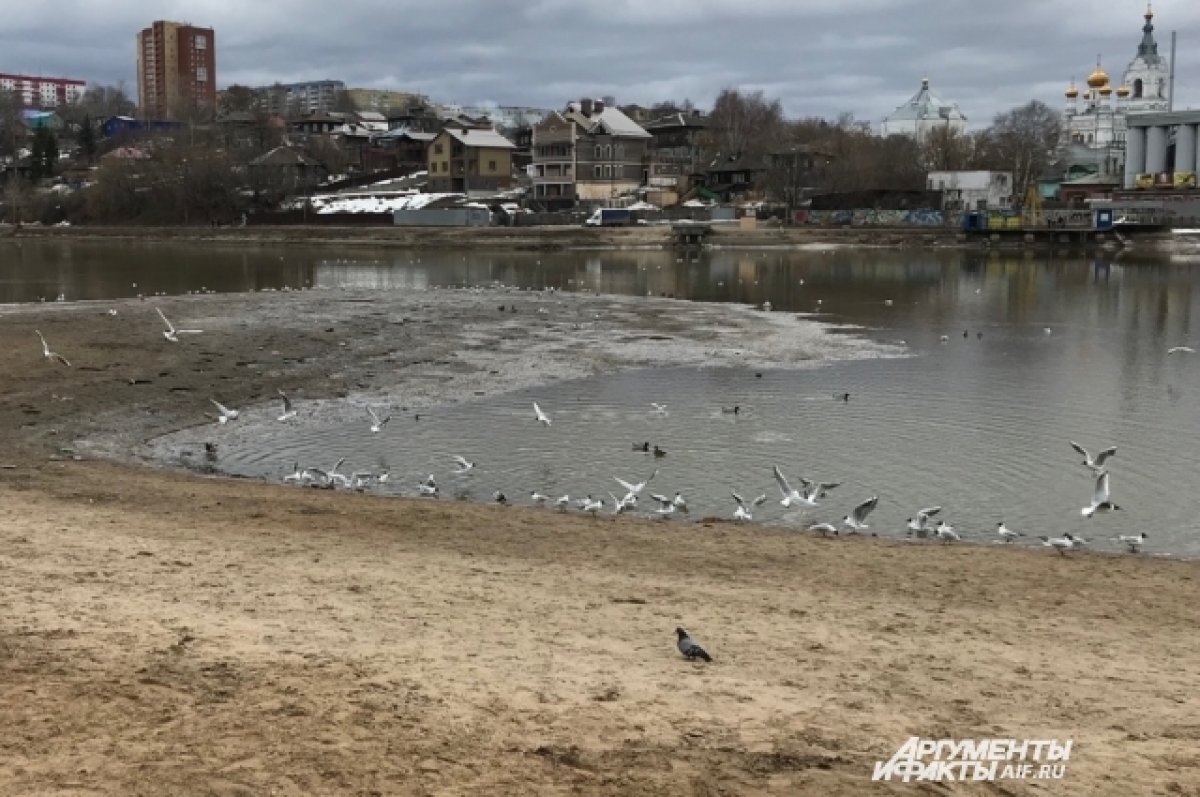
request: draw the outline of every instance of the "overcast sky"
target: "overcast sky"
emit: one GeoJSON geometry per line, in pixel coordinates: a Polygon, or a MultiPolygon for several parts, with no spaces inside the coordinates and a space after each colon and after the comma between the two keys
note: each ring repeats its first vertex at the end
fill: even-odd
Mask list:
{"type": "MultiPolygon", "coordinates": [[[[0,71],[65,76],[101,83],[123,82],[136,99],[134,35],[157,18],[215,28],[218,86],[338,78],[351,87],[375,87],[420,92],[441,103],[523,105],[553,109],[576,97],[613,95],[621,104],[687,98],[705,109],[723,87],[758,89],[782,101],[788,116],[834,116],[845,111],[874,124],[913,94],[926,74],[937,94],[960,105],[973,128],[987,126],[993,115],[1035,97],[1061,108],[1063,90],[1072,76],[1082,83],[1099,53],[1115,84],[1136,52],[1145,4],[1136,0],[820,0],[421,0],[170,0],[59,0],[7,3],[0,21],[0,71]]],[[[1157,41],[1167,57],[1171,30],[1179,32],[1175,108],[1200,107],[1200,1],[1157,0],[1154,4],[1157,41]]]]}

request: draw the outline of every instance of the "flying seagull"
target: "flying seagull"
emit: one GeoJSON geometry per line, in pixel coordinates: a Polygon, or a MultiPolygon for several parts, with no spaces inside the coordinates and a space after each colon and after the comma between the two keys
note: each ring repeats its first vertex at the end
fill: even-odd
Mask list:
{"type": "Polygon", "coordinates": [[[1108,458],[1115,455],[1117,448],[1113,446],[1101,451],[1093,458],[1089,452],[1077,443],[1073,441],[1069,441],[1070,445],[1085,458],[1082,464],[1097,473],[1102,473],[1104,464],[1108,458]]]}
{"type": "Polygon", "coordinates": [[[641,482],[635,483],[629,483],[617,477],[613,477],[627,492],[626,498],[639,495],[648,483],[656,476],[659,471],[655,469],[650,476],[641,482]]]}
{"type": "Polygon", "coordinates": [[[778,466],[774,466],[773,473],[782,495],[781,505],[787,508],[794,504],[800,504],[810,507],[816,507],[816,496],[819,491],[819,486],[813,491],[804,493],[792,488],[778,466]]]}
{"type": "Polygon", "coordinates": [[[731,496],[737,503],[737,507],[734,512],[733,519],[740,521],[748,521],[752,520],[752,516],[751,509],[762,505],[767,499],[765,494],[759,495],[749,506],[742,496],[735,492],[731,492],[731,496]]]}
{"type": "Polygon", "coordinates": [[[373,433],[377,433],[381,431],[382,427],[388,423],[391,418],[390,414],[382,419],[380,419],[374,409],[367,405],[366,409],[370,417],[371,421],[370,431],[373,433]]]}
{"type": "Polygon", "coordinates": [[[712,657],[696,642],[695,642],[681,626],[675,629],[677,636],[677,648],[684,657],[690,661],[694,661],[698,659],[708,662],[713,662],[712,657]]]}
{"type": "Polygon", "coordinates": [[[55,352],[51,351],[44,337],[40,331],[35,330],[42,343],[43,351],[43,355],[47,360],[56,361],[65,366],[70,367],[70,363],[65,357],[55,352]]]}
{"type": "Polygon", "coordinates": [[[551,420],[541,409],[537,402],[533,402],[533,407],[535,411],[537,421],[547,426],[551,426],[551,420]]]}
{"type": "Polygon", "coordinates": [[[282,402],[283,407],[281,415],[276,419],[279,421],[285,421],[297,416],[297,414],[289,398],[282,390],[277,390],[282,402]]]}
{"type": "Polygon", "coordinates": [[[469,471],[475,467],[475,463],[467,460],[463,457],[457,455],[453,457],[458,466],[453,473],[461,475],[469,471]]]}
{"type": "Polygon", "coordinates": [[[1177,346],[1170,348],[1167,352],[1168,354],[1181,353],[1193,353],[1196,351],[1192,348],[1187,346],[1177,346]]]}
{"type": "Polygon", "coordinates": [[[199,334],[203,330],[195,329],[176,329],[163,313],[160,308],[156,307],[156,310],[167,328],[162,333],[164,338],[171,342],[179,342],[177,335],[182,334],[199,334]]]}
{"type": "Polygon", "coordinates": [[[1118,510],[1122,508],[1110,501],[1109,482],[1109,474],[1102,471],[1097,478],[1092,499],[1090,505],[1081,509],[1081,514],[1086,518],[1091,518],[1097,511],[1118,510]]]}
{"type": "Polygon", "coordinates": [[[210,399],[211,403],[216,407],[219,413],[217,419],[220,424],[224,424],[232,420],[236,420],[239,415],[239,411],[234,409],[229,408],[214,399],[210,399]]]}
{"type": "Polygon", "coordinates": [[[869,528],[865,522],[866,517],[876,508],[878,501],[878,496],[874,496],[857,505],[850,514],[844,517],[842,521],[844,525],[848,526],[852,531],[860,531],[869,528]]]}
{"type": "Polygon", "coordinates": [[[651,402],[651,405],[654,409],[655,413],[664,416],[668,414],[667,405],[654,402],[651,402]]]}

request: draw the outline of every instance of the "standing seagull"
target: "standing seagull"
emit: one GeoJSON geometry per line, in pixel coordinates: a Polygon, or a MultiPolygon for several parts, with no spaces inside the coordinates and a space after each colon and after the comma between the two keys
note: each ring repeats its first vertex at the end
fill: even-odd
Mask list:
{"type": "Polygon", "coordinates": [[[928,527],[928,520],[942,510],[942,506],[935,506],[926,508],[919,510],[915,519],[911,518],[907,520],[907,526],[911,536],[911,532],[916,532],[918,536],[924,538],[928,527]]]}
{"type": "Polygon", "coordinates": [[[389,414],[381,420],[372,407],[368,406],[366,408],[372,422],[370,428],[371,433],[377,433],[381,431],[382,427],[390,421],[391,415],[389,414]]]}
{"type": "Polygon", "coordinates": [[[843,518],[842,523],[847,526],[853,531],[860,531],[868,528],[865,520],[869,513],[876,508],[878,501],[878,496],[873,496],[856,506],[851,513],[843,518]]]}
{"type": "Polygon", "coordinates": [[[1117,448],[1113,446],[1101,451],[1093,458],[1087,450],[1074,441],[1069,441],[1070,445],[1085,458],[1082,464],[1097,473],[1102,473],[1104,464],[1109,457],[1115,455],[1117,448]]]}
{"type": "Polygon", "coordinates": [[[1130,553],[1139,553],[1141,547],[1149,536],[1142,532],[1137,535],[1119,535],[1118,541],[1128,546],[1130,553]]]}
{"type": "Polygon", "coordinates": [[[1004,543],[1014,543],[1017,537],[1024,536],[1024,534],[1010,530],[1002,520],[997,526],[997,532],[1004,543]]]}
{"type": "Polygon", "coordinates": [[[35,330],[42,343],[43,355],[48,360],[56,361],[65,366],[70,367],[70,363],[65,357],[55,352],[51,351],[44,337],[40,331],[35,330]]]}
{"type": "Polygon", "coordinates": [[[283,407],[282,414],[276,419],[279,421],[286,421],[294,417],[296,417],[297,413],[294,409],[289,397],[281,390],[277,390],[282,402],[283,407]]]}
{"type": "Polygon", "coordinates": [[[177,335],[182,334],[199,334],[203,330],[195,329],[176,329],[159,308],[155,307],[156,310],[167,328],[162,333],[164,338],[171,342],[179,343],[177,335]]]}
{"type": "Polygon", "coordinates": [[[1066,552],[1074,548],[1075,544],[1073,540],[1069,537],[1050,538],[1046,536],[1040,536],[1039,538],[1042,542],[1044,546],[1054,548],[1060,555],[1065,556],[1066,552]]]}
{"type": "Polygon", "coordinates": [[[1109,476],[1107,472],[1101,471],[1096,482],[1093,496],[1090,505],[1081,509],[1081,514],[1086,518],[1091,518],[1096,511],[1118,510],[1122,508],[1110,501],[1109,482],[1109,476]]]}
{"type": "Polygon", "coordinates": [[[954,530],[952,526],[947,523],[943,520],[938,523],[935,530],[937,538],[945,544],[955,541],[961,541],[960,535],[954,530]]]}
{"type": "Polygon", "coordinates": [[[239,411],[234,409],[229,408],[214,399],[210,399],[211,403],[216,407],[219,413],[217,419],[220,424],[224,424],[232,420],[236,420],[239,415],[239,411]]]}
{"type": "Polygon", "coordinates": [[[536,414],[536,420],[541,423],[547,426],[551,426],[551,420],[541,409],[536,401],[532,403],[536,414]]]}
{"type": "Polygon", "coordinates": [[[681,626],[675,629],[677,636],[677,647],[679,651],[684,657],[690,661],[694,661],[698,659],[708,662],[713,662],[712,657],[696,642],[695,642],[681,626]]]}

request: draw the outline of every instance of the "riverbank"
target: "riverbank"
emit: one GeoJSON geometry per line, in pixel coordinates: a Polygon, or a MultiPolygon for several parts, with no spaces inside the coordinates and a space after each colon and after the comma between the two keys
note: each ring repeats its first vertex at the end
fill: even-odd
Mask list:
{"type": "Polygon", "coordinates": [[[870,784],[871,771],[911,736],[1074,740],[1062,781],[1000,783],[1007,794],[1189,794],[1200,775],[1200,673],[1184,664],[1198,655],[1192,605],[1200,563],[1125,556],[1057,556],[1047,551],[907,544],[873,539],[831,539],[726,522],[678,524],[304,489],[136,466],[148,438],[198,422],[210,394],[249,411],[282,388],[308,403],[374,394],[413,408],[532,383],[655,363],[683,352],[715,362],[751,357],[777,368],[880,353],[787,314],[661,300],[509,291],[309,291],[163,298],[161,306],[176,323],[206,330],[175,345],[164,341],[151,303],[134,300],[16,306],[0,314],[0,428],[5,429],[0,474],[0,700],[7,732],[0,741],[0,792],[8,794],[468,794],[925,794],[928,785],[870,784]],[[685,663],[674,650],[674,626],[688,627],[717,659],[712,665],[685,663]],[[69,370],[43,359],[33,328],[73,362],[69,370]]]}
{"type": "MultiPolygon", "coordinates": [[[[658,225],[600,228],[579,226],[423,228],[380,226],[342,226],[320,225],[224,227],[56,226],[24,226],[18,231],[0,225],[0,236],[79,239],[185,241],[252,244],[312,244],[418,249],[488,249],[525,251],[600,248],[668,248],[674,245],[670,226],[658,225]]],[[[735,225],[715,225],[708,241],[710,245],[734,248],[828,246],[950,247],[979,246],[978,242],[962,238],[955,230],[922,228],[833,228],[761,226],[754,230],[742,230],[735,225]]]]}

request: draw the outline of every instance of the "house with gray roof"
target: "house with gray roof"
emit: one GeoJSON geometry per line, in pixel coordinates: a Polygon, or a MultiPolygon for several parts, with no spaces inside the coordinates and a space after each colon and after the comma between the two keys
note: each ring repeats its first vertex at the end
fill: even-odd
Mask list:
{"type": "Polygon", "coordinates": [[[556,209],[577,206],[619,206],[637,201],[636,191],[649,181],[648,151],[653,141],[652,135],[617,108],[602,101],[585,98],[569,103],[564,110],[549,113],[532,131],[532,176],[535,200],[544,206],[556,209]]]}
{"type": "Polygon", "coordinates": [[[428,145],[427,158],[430,191],[440,193],[494,193],[513,186],[512,157],[515,145],[492,128],[468,127],[449,121],[428,145]]]}

